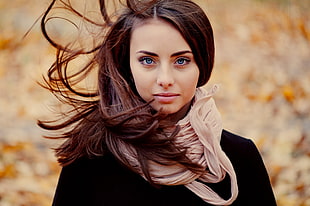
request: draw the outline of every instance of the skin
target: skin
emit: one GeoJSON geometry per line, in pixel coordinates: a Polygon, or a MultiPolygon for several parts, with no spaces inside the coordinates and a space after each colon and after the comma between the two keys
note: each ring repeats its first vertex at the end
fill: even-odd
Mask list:
{"type": "Polygon", "coordinates": [[[199,76],[199,70],[191,50],[189,46],[177,29],[167,22],[159,19],[152,19],[141,23],[135,27],[132,33],[130,45],[130,65],[137,91],[142,98],[146,101],[155,100],[150,104],[154,109],[168,115],[173,119],[177,120],[183,117],[189,109],[191,101],[194,96],[199,76]]]}

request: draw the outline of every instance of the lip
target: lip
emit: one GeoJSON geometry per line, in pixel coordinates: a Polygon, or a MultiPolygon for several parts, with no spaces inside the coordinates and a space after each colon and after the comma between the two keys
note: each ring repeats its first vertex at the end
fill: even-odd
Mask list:
{"type": "Polygon", "coordinates": [[[175,93],[157,93],[153,95],[155,99],[156,100],[161,103],[165,104],[172,103],[176,98],[180,96],[179,94],[175,93]]]}

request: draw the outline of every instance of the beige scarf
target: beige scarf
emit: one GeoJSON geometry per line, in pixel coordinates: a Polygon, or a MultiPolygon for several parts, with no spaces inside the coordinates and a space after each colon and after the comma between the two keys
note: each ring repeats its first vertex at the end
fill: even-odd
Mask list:
{"type": "MultiPolygon", "coordinates": [[[[237,198],[238,190],[236,175],[232,165],[226,154],[222,150],[220,144],[222,129],[222,123],[221,118],[214,101],[212,97],[217,90],[218,87],[216,85],[208,92],[201,88],[197,88],[194,101],[189,113],[177,123],[182,128],[176,137],[176,145],[188,148],[186,154],[192,161],[201,165],[206,169],[209,169],[203,174],[197,174],[189,170],[185,167],[179,164],[169,165],[163,165],[150,161],[149,166],[150,166],[149,170],[154,183],[162,185],[184,185],[206,202],[216,205],[229,205],[237,198]],[[209,187],[202,183],[216,183],[222,181],[227,173],[230,177],[231,183],[231,196],[227,201],[222,198],[209,187]]],[[[139,172],[139,163],[136,157],[134,148],[123,145],[123,150],[131,165],[137,167],[139,172]]],[[[142,172],[139,173],[143,176],[142,172]]]]}

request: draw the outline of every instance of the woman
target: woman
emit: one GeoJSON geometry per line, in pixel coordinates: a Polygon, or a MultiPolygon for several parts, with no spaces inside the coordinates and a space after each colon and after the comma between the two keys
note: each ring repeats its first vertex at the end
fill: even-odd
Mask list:
{"type": "MultiPolygon", "coordinates": [[[[91,51],[77,50],[59,45],[50,38],[45,28],[49,13],[55,4],[54,0],[42,20],[42,30],[44,35],[57,50],[57,59],[50,69],[45,87],[55,93],[59,99],[73,107],[64,121],[45,122],[39,121],[40,126],[48,130],[65,131],[60,135],[49,138],[65,138],[66,140],[56,151],[57,159],[63,167],[54,198],[53,205],[106,205],[146,205],[150,206],[175,205],[181,206],[225,205],[251,206],[256,205],[276,205],[275,200],[266,170],[260,154],[252,141],[238,136],[222,129],[221,119],[212,97],[216,90],[216,86],[208,92],[201,88],[209,81],[214,61],[214,44],[212,28],[207,17],[200,7],[191,1],[181,0],[132,1],[128,0],[114,22],[109,17],[104,0],[100,2],[101,13],[105,22],[102,26],[102,32],[107,34],[91,51]],[[98,69],[98,90],[93,93],[75,90],[74,84],[84,79],[93,69],[98,69]],[[89,62],[74,74],[67,74],[67,64],[79,56],[93,54],[89,62]]],[[[65,4],[74,12],[80,15],[70,4],[65,4]]]]}

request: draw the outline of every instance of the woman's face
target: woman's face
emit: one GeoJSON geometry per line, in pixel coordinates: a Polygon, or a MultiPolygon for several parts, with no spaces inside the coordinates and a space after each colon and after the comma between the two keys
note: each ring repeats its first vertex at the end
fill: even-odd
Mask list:
{"type": "Polygon", "coordinates": [[[165,114],[172,114],[177,112],[182,108],[190,104],[195,92],[199,76],[199,70],[194,60],[193,54],[189,46],[177,29],[165,21],[156,19],[151,19],[136,26],[132,33],[130,45],[130,65],[136,88],[140,96],[146,101],[154,100],[150,105],[157,111],[161,110],[165,114]]]}

